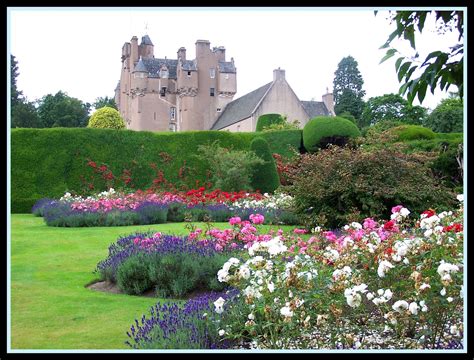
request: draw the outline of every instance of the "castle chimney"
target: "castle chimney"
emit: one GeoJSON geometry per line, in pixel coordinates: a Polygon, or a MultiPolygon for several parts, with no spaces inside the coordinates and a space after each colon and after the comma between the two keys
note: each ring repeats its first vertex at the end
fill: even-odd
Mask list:
{"type": "Polygon", "coordinates": [[[285,70],[278,68],[273,71],[273,80],[274,82],[278,80],[284,80],[285,78],[285,70]]]}
{"type": "Polygon", "coordinates": [[[180,47],[177,53],[177,57],[178,61],[180,59],[184,62],[186,59],[186,49],[184,47],[180,47]]]}
{"type": "Polygon", "coordinates": [[[197,40],[195,44],[196,46],[196,58],[203,57],[207,56],[207,55],[210,51],[210,42],[207,40],[197,40]]]}
{"type": "Polygon", "coordinates": [[[225,62],[225,47],[221,46],[220,46],[216,48],[213,48],[213,51],[216,55],[217,61],[225,62]]]}
{"type": "Polygon", "coordinates": [[[322,96],[322,98],[323,102],[328,110],[330,116],[335,116],[334,103],[334,98],[333,93],[329,93],[327,88],[327,93],[322,96]]]}
{"type": "Polygon", "coordinates": [[[130,66],[130,71],[133,71],[135,66],[135,63],[137,63],[139,59],[138,39],[136,36],[133,36],[131,40],[131,47],[130,66]]]}

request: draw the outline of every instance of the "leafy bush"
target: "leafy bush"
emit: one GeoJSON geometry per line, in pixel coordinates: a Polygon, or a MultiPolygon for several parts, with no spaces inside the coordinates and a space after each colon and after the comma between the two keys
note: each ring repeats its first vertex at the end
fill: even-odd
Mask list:
{"type": "Polygon", "coordinates": [[[403,125],[394,127],[389,130],[392,134],[396,135],[398,141],[406,141],[424,139],[434,139],[436,135],[432,130],[418,125],[403,125]]]}
{"type": "Polygon", "coordinates": [[[167,215],[168,209],[167,205],[161,205],[151,202],[143,202],[135,209],[138,214],[140,224],[144,225],[151,224],[156,224],[165,223],[167,219],[167,215]]]}
{"type": "Polygon", "coordinates": [[[454,197],[450,189],[438,183],[427,166],[434,156],[427,154],[407,154],[392,148],[386,148],[366,150],[332,147],[315,154],[305,154],[290,175],[293,183],[285,190],[294,197],[296,212],[311,226],[325,224],[330,227],[336,227],[356,219],[360,220],[368,217],[381,218],[387,215],[392,207],[403,203],[416,214],[428,208],[445,208],[452,205],[454,197]]]}
{"type": "Polygon", "coordinates": [[[117,271],[116,278],[118,287],[127,294],[134,295],[139,295],[152,288],[152,283],[149,278],[148,273],[148,259],[140,254],[129,258],[123,262],[117,271]]]}
{"type": "Polygon", "coordinates": [[[462,132],[464,123],[464,111],[462,99],[452,98],[442,100],[440,104],[435,108],[427,118],[424,125],[436,132],[448,133],[453,132],[462,132]]]}
{"type": "Polygon", "coordinates": [[[115,109],[106,106],[99,109],[94,112],[90,118],[87,127],[91,128],[114,129],[125,129],[125,123],[119,112],[115,109]]]}
{"type": "Polygon", "coordinates": [[[44,208],[48,205],[56,201],[56,200],[48,198],[44,198],[39,200],[34,204],[34,205],[31,210],[32,214],[36,216],[43,217],[44,215],[44,208]]]}
{"type": "Polygon", "coordinates": [[[273,193],[279,186],[280,182],[274,158],[272,156],[267,142],[262,138],[255,138],[251,143],[251,149],[258,157],[264,161],[264,163],[255,165],[252,172],[252,179],[251,185],[254,190],[258,190],[262,193],[273,193]]]}
{"type": "Polygon", "coordinates": [[[213,173],[212,178],[215,188],[230,192],[228,191],[252,190],[251,183],[251,179],[252,169],[258,164],[265,163],[251,151],[241,150],[233,150],[219,146],[217,142],[207,145],[200,145],[198,149],[201,158],[209,163],[213,173]]]}
{"type": "Polygon", "coordinates": [[[256,132],[262,131],[267,127],[274,124],[283,124],[286,122],[284,117],[282,117],[282,115],[274,113],[271,113],[267,114],[260,115],[257,121],[256,128],[256,132]]]}
{"type": "Polygon", "coordinates": [[[335,141],[341,142],[341,145],[345,144],[349,138],[352,138],[360,136],[360,132],[356,125],[349,120],[339,117],[319,116],[310,120],[305,126],[303,130],[303,143],[307,151],[314,152],[332,140],[335,141]]]}
{"type": "Polygon", "coordinates": [[[212,243],[207,242],[197,243],[186,237],[179,237],[157,233],[147,232],[145,233],[136,233],[120,238],[109,247],[109,256],[104,260],[98,263],[96,270],[101,278],[116,283],[120,289],[129,294],[139,294],[154,287],[159,297],[167,297],[182,298],[193,292],[201,291],[224,290],[224,285],[215,281],[217,271],[232,253],[227,251],[217,251],[212,243]]]}

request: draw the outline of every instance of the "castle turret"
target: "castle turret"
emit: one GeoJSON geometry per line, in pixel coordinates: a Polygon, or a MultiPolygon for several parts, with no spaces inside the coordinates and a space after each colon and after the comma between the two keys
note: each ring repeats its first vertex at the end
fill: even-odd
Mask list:
{"type": "Polygon", "coordinates": [[[328,111],[331,116],[335,116],[334,103],[334,98],[333,93],[329,93],[327,89],[327,93],[322,96],[322,100],[328,110],[328,111]]]}
{"type": "Polygon", "coordinates": [[[132,84],[131,89],[140,89],[138,90],[146,89],[148,74],[148,70],[147,70],[143,61],[141,57],[135,68],[132,72],[133,75],[132,80],[132,84]]]}
{"type": "Polygon", "coordinates": [[[186,49],[183,47],[179,48],[179,49],[177,53],[177,59],[180,60],[180,59],[184,62],[186,59],[186,49]]]}
{"type": "Polygon", "coordinates": [[[154,46],[149,36],[148,35],[144,35],[141,42],[140,47],[140,55],[141,55],[143,59],[150,59],[154,58],[154,46]]]}

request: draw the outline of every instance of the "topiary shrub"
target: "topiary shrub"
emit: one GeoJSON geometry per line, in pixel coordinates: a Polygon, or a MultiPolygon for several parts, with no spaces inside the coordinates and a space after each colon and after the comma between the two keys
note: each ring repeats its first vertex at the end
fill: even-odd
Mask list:
{"type": "Polygon", "coordinates": [[[353,149],[346,147],[342,148],[334,146],[312,154],[303,154],[298,164],[289,175],[293,184],[285,188],[288,194],[294,197],[295,212],[310,227],[321,225],[336,229],[352,221],[362,222],[367,217],[382,219],[389,217],[392,207],[400,204],[406,207],[416,216],[427,209],[432,208],[440,211],[447,210],[455,206],[455,194],[435,178],[429,168],[431,162],[436,155],[427,153],[419,153],[407,154],[395,148],[353,149]]]}
{"type": "Polygon", "coordinates": [[[87,127],[92,128],[122,129],[126,128],[125,127],[125,123],[119,112],[117,110],[110,107],[104,107],[95,111],[90,118],[87,127]]]}
{"type": "Polygon", "coordinates": [[[406,141],[424,139],[430,140],[435,138],[436,134],[430,129],[422,126],[416,125],[402,125],[390,129],[389,131],[398,137],[395,138],[399,141],[406,141]]]}
{"type": "Polygon", "coordinates": [[[253,168],[251,184],[254,190],[260,190],[261,193],[273,193],[278,187],[280,183],[279,177],[275,161],[273,157],[268,144],[265,139],[258,137],[251,142],[251,150],[260,158],[265,162],[262,164],[256,164],[253,168]]]}
{"type": "Polygon", "coordinates": [[[357,126],[349,120],[339,117],[319,116],[310,120],[303,129],[303,144],[307,151],[314,152],[320,148],[326,147],[328,143],[340,145],[344,145],[349,138],[354,138],[360,136],[360,132],[357,126]]]}
{"type": "Polygon", "coordinates": [[[257,121],[256,127],[256,131],[262,131],[267,127],[274,124],[285,124],[286,122],[284,118],[279,114],[274,113],[270,113],[268,114],[264,114],[259,117],[257,121]]]}

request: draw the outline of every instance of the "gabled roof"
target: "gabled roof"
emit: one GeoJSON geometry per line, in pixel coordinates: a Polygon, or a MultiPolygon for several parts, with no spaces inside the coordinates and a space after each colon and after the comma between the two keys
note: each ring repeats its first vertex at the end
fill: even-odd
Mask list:
{"type": "Polygon", "coordinates": [[[301,101],[301,103],[304,109],[308,115],[310,119],[311,119],[317,116],[328,116],[330,115],[328,110],[324,102],[310,101],[301,101]]]}
{"type": "Polygon", "coordinates": [[[232,62],[223,62],[219,61],[218,64],[219,72],[222,73],[236,73],[236,69],[234,63],[232,62]]]}
{"type": "Polygon", "coordinates": [[[227,105],[219,117],[211,128],[211,130],[219,130],[229,126],[251,116],[262,99],[263,99],[273,83],[271,82],[267,84],[227,104],[227,105]]]}
{"type": "Polygon", "coordinates": [[[143,62],[148,72],[148,78],[159,78],[159,72],[162,65],[166,65],[168,69],[169,73],[169,78],[176,79],[177,75],[177,68],[178,60],[174,59],[160,59],[155,58],[151,59],[142,59],[143,62]]]}

